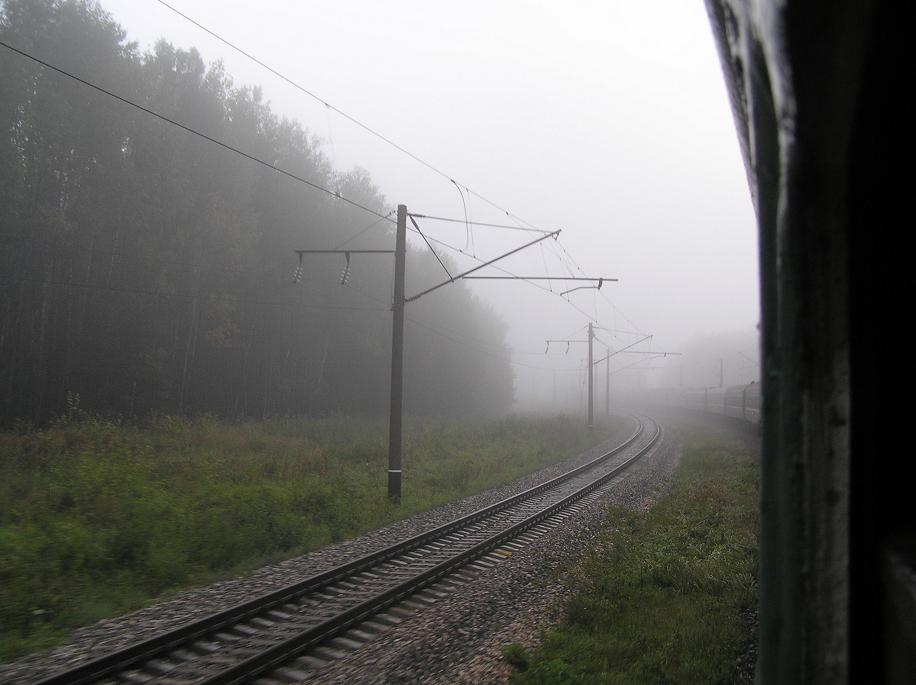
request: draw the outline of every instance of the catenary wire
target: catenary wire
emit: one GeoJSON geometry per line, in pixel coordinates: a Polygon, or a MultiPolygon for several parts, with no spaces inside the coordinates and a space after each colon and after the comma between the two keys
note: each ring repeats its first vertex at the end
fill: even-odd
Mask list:
{"type": "Polygon", "coordinates": [[[522,226],[475,221],[471,221],[466,216],[465,219],[428,215],[412,211],[409,213],[415,217],[435,221],[465,224],[471,226],[475,226],[488,227],[544,234],[552,233],[552,231],[536,228],[530,228],[522,226]]]}
{"type": "Polygon", "coordinates": [[[58,73],[141,111],[190,133],[263,166],[353,206],[383,219],[389,218],[366,206],[342,196],[337,192],[329,189],[241,150],[135,102],[43,60],[0,40],[0,44],[7,49],[58,73]]]}
{"type": "MultiPolygon", "coordinates": [[[[44,67],[58,73],[121,102],[225,149],[328,195],[376,216],[381,220],[393,221],[390,216],[381,214],[375,210],[342,196],[338,192],[331,190],[243,151],[184,124],[91,82],[0,40],[0,44],[7,49],[44,67]]],[[[540,232],[545,232],[494,204],[484,197],[469,189],[472,194],[506,213],[511,219],[527,224],[529,228],[490,224],[495,227],[510,228],[540,232]]],[[[430,237],[430,240],[462,254],[467,254],[461,249],[430,237]]],[[[567,298],[562,298],[572,307],[590,319],[590,314],[571,302],[567,298]]],[[[524,281],[552,295],[556,293],[531,281],[524,281]]],[[[494,266],[498,271],[515,276],[511,272],[501,267],[494,266]]],[[[442,217],[428,217],[424,215],[426,219],[449,220],[442,217]]],[[[488,225],[479,221],[476,225],[488,225]]],[[[446,174],[441,174],[453,182],[446,174]]]]}
{"type": "MultiPolygon", "coordinates": [[[[571,307],[590,320],[593,316],[567,299],[559,296],[559,294],[533,281],[523,279],[519,278],[524,282],[549,294],[559,297],[571,307]]],[[[485,260],[473,255],[469,255],[459,248],[436,238],[430,237],[428,239],[446,248],[473,259],[482,264],[485,260]]],[[[498,265],[491,265],[492,268],[510,276],[517,277],[514,273],[498,265]]],[[[415,231],[408,227],[408,230],[415,231]]]]}
{"type": "MultiPolygon", "coordinates": [[[[0,45],[22,56],[95,90],[210,142],[275,171],[378,217],[393,222],[389,214],[385,215],[354,201],[344,197],[338,193],[267,162],[172,119],[132,101],[47,62],[0,40],[0,45]]],[[[431,241],[439,243],[462,254],[467,254],[460,249],[430,237],[431,241]]],[[[547,292],[551,291],[530,281],[526,282],[547,292]]],[[[568,303],[584,315],[590,315],[575,305],[568,303]]],[[[515,275],[500,267],[493,267],[510,275],[515,275]]],[[[533,228],[529,229],[543,233],[542,229],[533,228]]],[[[475,256],[478,261],[483,261],[475,256]]]]}
{"type": "MultiPolygon", "coordinates": [[[[307,89],[222,36],[163,0],[157,0],[158,3],[210,35],[233,50],[241,54],[295,88],[324,105],[327,109],[332,110],[352,123],[396,149],[450,182],[457,184],[453,177],[408,150],[349,114],[331,104],[311,91],[307,89]]],[[[528,222],[505,209],[481,194],[469,189],[467,185],[462,183],[468,192],[514,220],[520,221],[535,230],[540,230],[528,222]]]]}
{"type": "Polygon", "coordinates": [[[388,312],[390,309],[364,307],[317,305],[310,305],[299,302],[262,300],[240,297],[227,293],[202,292],[197,294],[176,292],[173,293],[139,288],[118,287],[99,284],[47,280],[24,277],[6,281],[0,282],[0,286],[7,288],[22,283],[29,283],[58,288],[75,288],[144,295],[164,299],[180,299],[185,300],[202,299],[218,301],[225,300],[261,306],[283,307],[295,309],[341,310],[371,312],[388,312]]]}
{"type": "Polygon", "coordinates": [[[397,210],[391,210],[385,217],[379,218],[374,221],[362,229],[352,236],[336,246],[332,249],[340,249],[366,233],[382,221],[390,218],[397,210]]]}

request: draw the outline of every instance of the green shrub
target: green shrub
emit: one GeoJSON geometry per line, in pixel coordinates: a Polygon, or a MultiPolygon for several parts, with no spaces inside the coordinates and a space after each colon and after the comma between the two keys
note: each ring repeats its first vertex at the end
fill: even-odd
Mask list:
{"type": "Polygon", "coordinates": [[[501,650],[502,656],[504,660],[518,670],[523,671],[527,670],[529,661],[529,657],[525,649],[517,643],[512,643],[501,650]]]}

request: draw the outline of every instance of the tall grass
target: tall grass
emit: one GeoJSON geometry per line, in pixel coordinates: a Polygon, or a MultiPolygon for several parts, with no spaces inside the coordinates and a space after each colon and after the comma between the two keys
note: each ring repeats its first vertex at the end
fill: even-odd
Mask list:
{"type": "Polygon", "coordinates": [[[455,498],[499,484],[583,450],[602,438],[568,417],[543,420],[511,419],[475,424],[428,421],[408,422],[404,444],[404,494],[401,506],[392,506],[386,497],[387,427],[381,422],[340,418],[305,420],[288,418],[236,423],[212,419],[157,418],[143,429],[72,413],[44,429],[0,433],[0,658],[5,659],[58,642],[73,627],[142,606],[167,591],[218,578],[347,538],[455,498]]]}
{"type": "Polygon", "coordinates": [[[740,446],[695,435],[690,438],[669,495],[645,514],[617,508],[608,513],[609,531],[584,566],[580,579],[581,586],[568,605],[565,623],[548,634],[541,648],[529,655],[516,644],[505,648],[504,657],[519,669],[512,682],[543,685],[566,683],[654,684],[659,683],[735,683],[752,631],[746,615],[756,606],[758,553],[757,467],[740,446]]]}

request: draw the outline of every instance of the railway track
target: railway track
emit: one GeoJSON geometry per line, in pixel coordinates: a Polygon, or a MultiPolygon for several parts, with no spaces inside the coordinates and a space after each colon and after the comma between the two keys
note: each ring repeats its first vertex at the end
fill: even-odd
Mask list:
{"type": "Polygon", "coordinates": [[[38,685],[81,685],[85,683],[142,683],[226,685],[247,682],[293,682],[306,679],[309,672],[395,626],[415,610],[432,603],[472,582],[477,573],[517,551],[594,499],[611,480],[652,448],[662,433],[659,425],[651,420],[641,420],[631,437],[600,457],[547,482],[414,537],[280,589],[42,679],[38,685]]]}

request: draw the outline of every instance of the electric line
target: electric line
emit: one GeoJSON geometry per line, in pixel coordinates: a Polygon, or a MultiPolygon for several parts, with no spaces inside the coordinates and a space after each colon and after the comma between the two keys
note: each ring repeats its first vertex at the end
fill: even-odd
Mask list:
{"type": "Polygon", "coordinates": [[[664,355],[656,355],[654,356],[637,360],[629,364],[616,368],[610,372],[612,376],[620,371],[627,370],[637,366],[653,360],[664,355]]]}
{"type": "MultiPolygon", "coordinates": [[[[571,275],[575,272],[570,268],[570,264],[581,273],[586,273],[576,261],[565,247],[560,240],[555,241],[560,250],[565,254],[565,257],[554,250],[554,255],[565,267],[571,275]]],[[[597,295],[601,297],[608,305],[632,327],[637,331],[640,336],[645,334],[640,332],[640,328],[616,306],[604,292],[598,292],[597,295]]],[[[549,249],[556,250],[549,245],[549,249]]]]}
{"type": "MultiPolygon", "coordinates": [[[[200,262],[181,261],[157,259],[124,250],[108,250],[97,246],[73,245],[62,246],[52,242],[30,237],[20,237],[8,238],[0,237],[0,242],[22,242],[48,246],[63,251],[76,249],[92,254],[110,257],[118,257],[126,262],[151,263],[194,269],[213,267],[225,272],[248,275],[258,282],[277,286],[277,279],[263,277],[257,269],[238,269],[227,266],[211,265],[200,262]]],[[[249,304],[262,304],[273,306],[301,307],[322,310],[375,311],[388,311],[388,303],[361,289],[351,285],[350,290],[386,308],[381,308],[346,306],[300,305],[294,302],[272,302],[240,297],[227,293],[204,293],[196,296],[214,300],[227,299],[249,304]]],[[[163,298],[192,299],[195,295],[98,284],[54,281],[45,281],[38,279],[18,279],[10,283],[33,282],[59,287],[71,287],[140,294],[163,298]]],[[[540,370],[556,370],[552,368],[518,362],[497,352],[506,348],[493,346],[488,342],[478,338],[476,344],[456,336],[459,332],[442,325],[452,334],[445,333],[437,328],[414,317],[406,317],[413,323],[431,330],[448,339],[465,344],[516,366],[540,370]]],[[[542,356],[542,352],[528,351],[509,348],[510,355],[542,356]]],[[[333,290],[320,280],[306,278],[313,286],[326,291],[333,290]]],[[[572,335],[582,330],[583,326],[575,330],[572,335]]]]}
{"type": "Polygon", "coordinates": [[[335,247],[334,249],[340,249],[357,238],[363,235],[382,221],[386,219],[390,219],[391,215],[397,211],[393,209],[384,217],[377,219],[361,230],[335,247]]]}
{"type": "MultiPolygon", "coordinates": [[[[121,248],[110,250],[102,247],[77,244],[63,245],[38,238],[19,236],[14,237],[0,236],[0,243],[26,243],[45,246],[57,252],[67,253],[76,250],[93,255],[116,258],[123,264],[131,264],[144,266],[153,265],[175,267],[175,271],[186,272],[198,269],[210,274],[216,271],[247,276],[250,281],[274,287],[284,284],[286,280],[265,276],[265,270],[257,268],[237,268],[229,265],[211,264],[203,262],[182,261],[158,258],[121,248]]],[[[304,278],[304,280],[325,291],[338,291],[337,288],[326,287],[325,282],[311,278],[304,278]]],[[[350,290],[356,290],[351,286],[350,290]]],[[[378,300],[382,304],[388,304],[378,300]]]]}
{"type": "MultiPolygon", "coordinates": [[[[631,326],[638,330],[640,329],[617,307],[611,301],[603,292],[598,294],[631,326]]],[[[581,267],[572,256],[562,243],[558,239],[556,242],[559,247],[564,253],[571,263],[578,269],[580,273],[584,273],[581,267]]]]}
{"type": "MultiPolygon", "coordinates": [[[[209,271],[211,268],[222,272],[245,275],[250,283],[257,283],[275,288],[286,284],[286,279],[278,279],[274,277],[265,277],[263,270],[254,268],[242,269],[197,262],[166,260],[124,250],[110,250],[82,245],[73,245],[61,246],[52,242],[34,238],[19,237],[11,239],[0,238],[0,242],[22,242],[45,246],[60,252],[78,250],[94,255],[119,259],[122,264],[161,265],[179,268],[185,272],[199,269],[209,271]]],[[[21,278],[10,283],[29,282],[51,285],[57,287],[74,287],[85,289],[105,290],[169,298],[192,299],[194,295],[189,295],[137,288],[91,283],[80,283],[21,278]]],[[[390,311],[389,303],[374,297],[352,285],[347,289],[354,291],[382,305],[385,308],[369,308],[348,306],[318,305],[300,305],[306,308],[322,310],[390,311]]],[[[297,306],[295,302],[275,302],[256,300],[227,293],[211,293],[202,296],[211,299],[226,299],[249,304],[265,304],[271,306],[287,306],[292,309],[297,306]]],[[[302,279],[318,290],[336,295],[342,291],[339,287],[328,285],[326,281],[307,277],[302,279]]],[[[119,268],[119,276],[123,273],[119,268]]]]}
{"type": "MultiPolygon", "coordinates": [[[[405,303],[413,301],[444,286],[448,285],[466,277],[480,270],[516,253],[551,237],[556,237],[560,231],[558,230],[552,233],[544,235],[499,256],[484,262],[477,266],[463,272],[453,277],[450,276],[448,280],[437,284],[426,289],[404,300],[405,303]]],[[[515,276],[514,280],[523,280],[523,278],[515,276]]]]}
{"type": "Polygon", "coordinates": [[[230,145],[126,98],[43,60],[0,40],[0,44],[7,49],[71,79],[159,119],[263,166],[360,209],[383,219],[388,218],[376,211],[357,202],[344,197],[338,193],[281,168],[230,145]]]}
{"type": "Polygon", "coordinates": [[[220,300],[228,300],[251,305],[324,310],[338,310],[388,312],[387,308],[378,308],[343,306],[315,305],[304,304],[300,302],[262,300],[240,297],[228,293],[202,292],[197,294],[176,292],[172,293],[163,291],[149,290],[140,288],[118,287],[98,284],[47,280],[24,277],[0,283],[4,287],[14,286],[21,283],[30,283],[59,288],[75,288],[144,295],[164,299],[174,299],[191,300],[195,299],[220,300]]]}
{"type": "MultiPolygon", "coordinates": [[[[456,331],[446,326],[439,325],[452,333],[447,333],[432,325],[422,321],[413,316],[405,315],[406,319],[416,325],[429,330],[445,338],[478,350],[490,356],[504,360],[513,365],[531,369],[553,371],[566,371],[570,369],[559,369],[517,362],[510,358],[493,350],[506,349],[493,346],[488,342],[478,338],[476,343],[471,342],[466,338],[459,337],[456,331]]],[[[351,287],[352,290],[372,301],[382,304],[387,304],[373,295],[358,288],[351,287]]],[[[509,348],[510,355],[520,354],[525,355],[538,356],[542,353],[516,350],[509,348]]]]}
{"type": "MultiPolygon", "coordinates": [[[[372,135],[378,138],[447,180],[458,185],[454,178],[362,122],[331,104],[311,91],[307,89],[215,32],[163,0],[157,0],[158,3],[193,24],[230,48],[241,54],[303,93],[314,99],[372,135]]],[[[524,223],[535,230],[539,230],[531,224],[498,205],[484,196],[468,188],[466,184],[462,183],[466,190],[488,204],[511,218],[524,223]]]]}
{"type": "MultiPolygon", "coordinates": [[[[84,85],[190,133],[295,180],[382,219],[392,221],[389,214],[385,215],[354,201],[344,197],[338,193],[267,162],[172,119],[166,116],[132,101],[36,57],[0,40],[0,45],[51,70],[74,80],[84,85]]],[[[462,254],[467,254],[455,247],[430,238],[434,242],[439,243],[462,254]]],[[[525,281],[552,294],[557,294],[530,281],[525,281]]],[[[588,313],[570,302],[569,304],[588,317],[588,313]]],[[[511,272],[500,267],[493,267],[512,276],[511,272]]],[[[527,230],[544,233],[542,229],[532,228],[527,230]]],[[[473,256],[480,262],[485,261],[473,256]]]]}
{"type": "Polygon", "coordinates": [[[426,236],[422,232],[413,215],[408,214],[408,217],[416,230],[421,236],[426,243],[427,246],[444,270],[450,280],[454,280],[451,274],[445,264],[433,248],[426,236]]]}
{"type": "Polygon", "coordinates": [[[478,226],[537,233],[546,234],[552,232],[547,230],[536,228],[529,228],[520,226],[474,221],[470,221],[466,216],[464,220],[454,218],[435,216],[414,212],[410,212],[411,216],[424,219],[444,222],[461,223],[472,226],[478,226]]]}
{"type": "MultiPolygon", "coordinates": [[[[0,40],[0,45],[17,54],[127,105],[163,121],[256,163],[373,215],[382,220],[394,221],[390,218],[390,214],[384,215],[355,201],[349,199],[336,192],[263,160],[188,126],[104,88],[0,40]]],[[[542,233],[547,232],[535,227],[498,206],[465,186],[469,192],[495,207],[503,211],[512,219],[526,224],[531,228],[515,227],[504,225],[488,224],[493,227],[512,228],[542,233]]],[[[590,318],[589,314],[568,300],[564,298],[567,303],[585,316],[590,318]]],[[[462,254],[467,254],[458,248],[430,238],[434,242],[441,244],[462,254]]],[[[552,294],[556,293],[531,281],[524,281],[530,284],[552,294]]],[[[494,265],[497,270],[510,275],[515,275],[505,269],[494,265]]],[[[438,220],[450,221],[443,217],[428,217],[424,215],[415,215],[438,220]]],[[[479,263],[485,260],[473,256],[479,263]]],[[[437,170],[437,172],[451,180],[447,175],[437,170]]],[[[489,225],[479,221],[477,225],[489,225]]]]}
{"type": "MultiPolygon", "coordinates": [[[[433,237],[428,237],[430,241],[436,243],[467,257],[473,259],[482,264],[485,260],[473,255],[469,255],[455,246],[433,237]]],[[[566,298],[560,297],[561,300],[591,321],[591,314],[590,314],[573,303],[566,298]]],[[[558,297],[559,294],[533,281],[521,279],[524,282],[547,293],[558,297]]],[[[491,267],[507,275],[518,278],[516,274],[498,265],[491,265],[491,267]]],[[[408,231],[417,232],[409,227],[408,231]]]]}
{"type": "MultiPolygon", "coordinates": [[[[469,221],[468,228],[470,234],[471,242],[471,250],[473,255],[476,256],[476,247],[473,228],[473,226],[469,221]]],[[[466,218],[472,219],[470,203],[471,202],[470,193],[469,189],[465,188],[468,194],[466,207],[465,208],[466,214],[466,218]]],[[[460,193],[460,187],[459,190],[460,193]]]]}
{"type": "MultiPolygon", "coordinates": [[[[443,332],[430,324],[421,321],[413,316],[405,315],[405,318],[415,324],[435,331],[444,337],[459,341],[459,337],[465,334],[438,323],[438,328],[443,328],[450,332],[452,335],[443,332]]],[[[492,350],[500,350],[506,348],[499,348],[480,338],[475,338],[478,344],[468,342],[466,337],[462,340],[468,345],[480,349],[489,348],[492,356],[492,350]]],[[[388,304],[372,294],[355,287],[351,287],[350,289],[372,301],[382,304],[388,304]]],[[[542,353],[525,351],[509,348],[510,353],[514,355],[518,355],[541,356],[542,353]]],[[[512,363],[542,370],[555,370],[550,367],[544,367],[533,365],[528,365],[508,360],[512,363]]]]}
{"type": "Polygon", "coordinates": [[[464,195],[461,190],[460,186],[452,179],[452,182],[459,193],[462,202],[464,213],[464,220],[465,224],[466,236],[465,250],[467,250],[469,246],[470,240],[470,229],[468,219],[467,206],[465,202],[464,195]]]}
{"type": "Polygon", "coordinates": [[[488,356],[502,360],[514,366],[538,370],[551,371],[561,371],[579,370],[577,369],[560,369],[518,362],[506,356],[492,352],[480,346],[474,344],[466,340],[447,334],[433,326],[418,321],[410,316],[404,317],[413,324],[430,331],[442,337],[475,350],[488,356]]]}

